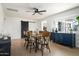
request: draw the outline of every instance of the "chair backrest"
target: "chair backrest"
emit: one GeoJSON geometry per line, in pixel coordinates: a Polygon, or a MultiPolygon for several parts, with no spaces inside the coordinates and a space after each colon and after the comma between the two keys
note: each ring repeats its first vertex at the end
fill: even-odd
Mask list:
{"type": "Polygon", "coordinates": [[[28,36],[28,31],[27,32],[26,30],[25,35],[28,36]]]}
{"type": "Polygon", "coordinates": [[[44,31],[39,31],[39,33],[42,33],[44,31]]]}
{"type": "Polygon", "coordinates": [[[32,31],[28,31],[28,36],[31,36],[32,35],[32,31]]]}
{"type": "Polygon", "coordinates": [[[42,40],[38,40],[42,42],[41,43],[45,44],[49,44],[50,40],[49,36],[50,38],[50,33],[48,31],[44,31],[40,34],[42,34],[41,39],[42,40]]]}
{"type": "Polygon", "coordinates": [[[49,37],[49,32],[47,31],[43,31],[42,34],[43,37],[49,37]]]}
{"type": "Polygon", "coordinates": [[[39,31],[39,35],[42,35],[43,31],[39,31]]]}

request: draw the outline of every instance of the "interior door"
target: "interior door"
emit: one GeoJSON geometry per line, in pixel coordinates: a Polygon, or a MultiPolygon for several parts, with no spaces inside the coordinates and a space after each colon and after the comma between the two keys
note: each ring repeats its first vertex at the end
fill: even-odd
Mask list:
{"type": "Polygon", "coordinates": [[[27,21],[21,21],[21,38],[24,38],[24,31],[28,31],[28,28],[29,26],[27,21]]]}

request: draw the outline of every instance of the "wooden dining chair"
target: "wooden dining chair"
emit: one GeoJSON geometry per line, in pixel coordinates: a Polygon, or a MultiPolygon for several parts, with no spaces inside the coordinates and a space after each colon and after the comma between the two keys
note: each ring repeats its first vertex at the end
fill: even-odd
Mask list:
{"type": "Polygon", "coordinates": [[[24,37],[25,41],[24,46],[25,48],[27,41],[28,43],[29,38],[28,35],[28,31],[27,31],[25,32],[24,33],[24,37]]]}
{"type": "Polygon", "coordinates": [[[51,52],[50,49],[49,45],[50,39],[49,40],[50,34],[48,31],[43,31],[42,33],[41,40],[40,45],[41,43],[41,51],[43,56],[43,54],[44,50],[43,52],[44,48],[46,48],[50,51],[48,52],[51,52]]]}
{"type": "Polygon", "coordinates": [[[31,51],[31,49],[35,48],[35,41],[33,36],[32,35],[32,31],[28,31],[28,41],[26,46],[26,50],[28,48],[30,48],[30,53],[31,51]]]}
{"type": "Polygon", "coordinates": [[[27,44],[26,47],[27,49],[29,41],[31,34],[32,36],[32,31],[27,31],[26,34],[27,38],[25,39],[25,43],[27,40],[27,44]]]}

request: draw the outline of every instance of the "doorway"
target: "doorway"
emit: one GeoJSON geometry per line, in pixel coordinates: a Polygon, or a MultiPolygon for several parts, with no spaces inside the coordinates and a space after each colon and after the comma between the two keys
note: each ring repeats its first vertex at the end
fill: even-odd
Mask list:
{"type": "Polygon", "coordinates": [[[21,21],[21,38],[24,38],[24,31],[28,31],[28,29],[29,25],[27,21],[21,21]]]}

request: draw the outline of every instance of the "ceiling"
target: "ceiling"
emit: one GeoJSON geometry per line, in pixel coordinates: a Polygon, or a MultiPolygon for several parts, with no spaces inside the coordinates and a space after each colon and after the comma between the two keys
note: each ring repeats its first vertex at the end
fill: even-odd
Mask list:
{"type": "Polygon", "coordinates": [[[7,16],[14,17],[18,17],[26,19],[35,20],[37,20],[42,19],[51,15],[53,15],[60,12],[73,8],[79,6],[79,4],[75,3],[2,3],[2,4],[4,11],[5,15],[7,16]],[[28,11],[32,11],[31,8],[35,8],[34,7],[39,9],[40,10],[47,10],[47,12],[43,12],[43,15],[38,15],[40,14],[31,15],[34,13],[32,12],[25,12],[28,11]],[[12,11],[11,11],[6,8],[11,8],[16,10],[12,11]],[[15,11],[18,10],[18,12],[15,11]]]}

